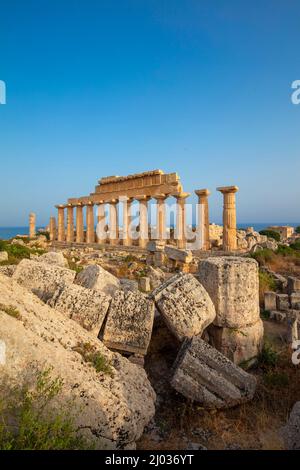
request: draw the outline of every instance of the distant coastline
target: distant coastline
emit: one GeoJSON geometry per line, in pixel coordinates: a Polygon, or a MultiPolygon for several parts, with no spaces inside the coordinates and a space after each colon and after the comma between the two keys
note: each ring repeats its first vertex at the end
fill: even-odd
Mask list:
{"type": "MultiPolygon", "coordinates": [[[[7,240],[12,238],[18,235],[28,235],[29,231],[29,226],[21,227],[0,227],[0,239],[7,240]]],[[[296,223],[296,222],[291,223],[289,222],[278,222],[260,223],[251,222],[247,223],[239,223],[237,226],[238,229],[244,229],[248,227],[253,227],[257,231],[262,230],[271,225],[287,225],[295,227],[300,225],[300,222],[296,223]]],[[[41,229],[44,227],[37,227],[37,230],[41,228],[41,229]]]]}

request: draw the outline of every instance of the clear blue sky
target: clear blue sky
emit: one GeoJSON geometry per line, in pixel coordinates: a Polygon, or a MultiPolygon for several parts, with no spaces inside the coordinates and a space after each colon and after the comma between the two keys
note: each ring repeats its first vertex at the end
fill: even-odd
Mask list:
{"type": "Polygon", "coordinates": [[[300,107],[291,103],[291,83],[300,78],[300,2],[291,0],[254,0],[250,2],[229,0],[11,0],[0,4],[0,79],[7,83],[7,105],[0,105],[0,225],[27,225],[29,211],[36,211],[39,225],[47,222],[55,204],[65,202],[67,198],[85,195],[91,192],[100,177],[115,174],[121,175],[158,168],[168,172],[178,171],[186,191],[207,187],[213,192],[210,200],[211,220],[221,221],[222,198],[214,189],[220,185],[235,184],[241,187],[237,196],[238,222],[300,222],[300,107]]]}

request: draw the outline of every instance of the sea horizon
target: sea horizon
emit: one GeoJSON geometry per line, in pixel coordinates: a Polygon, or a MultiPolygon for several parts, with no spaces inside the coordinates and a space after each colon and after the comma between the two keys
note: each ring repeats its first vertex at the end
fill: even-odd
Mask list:
{"type": "MultiPolygon", "coordinates": [[[[17,236],[18,235],[29,235],[29,226],[0,226],[0,240],[8,240],[17,236]]],[[[264,222],[266,223],[258,222],[250,222],[246,223],[238,223],[237,226],[238,229],[245,229],[248,227],[253,227],[255,231],[259,231],[265,229],[270,226],[275,225],[282,226],[286,225],[296,227],[300,225],[300,222],[264,222]]],[[[45,229],[46,225],[37,227],[37,231],[40,230],[45,229]]],[[[211,222],[211,224],[222,225],[222,222],[211,222]]],[[[168,227],[174,227],[172,224],[168,227]]],[[[195,224],[192,225],[195,226],[195,224]]]]}

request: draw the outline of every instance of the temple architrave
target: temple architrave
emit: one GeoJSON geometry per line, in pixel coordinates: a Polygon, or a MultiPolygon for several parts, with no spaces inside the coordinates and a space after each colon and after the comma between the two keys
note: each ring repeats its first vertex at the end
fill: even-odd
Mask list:
{"type": "MultiPolygon", "coordinates": [[[[176,225],[175,230],[177,247],[182,249],[186,248],[186,203],[190,193],[185,193],[177,173],[166,174],[161,170],[154,170],[126,176],[112,176],[101,178],[96,186],[95,191],[86,196],[68,199],[67,203],[56,206],[58,210],[57,226],[52,217],[50,228],[50,239],[62,243],[108,244],[113,245],[132,246],[134,242],[130,230],[132,219],[132,203],[137,200],[139,204],[139,212],[138,239],[136,244],[142,249],[146,248],[150,236],[148,206],[151,199],[155,200],[156,206],[156,227],[154,239],[160,241],[166,241],[167,237],[166,206],[166,200],[171,197],[175,198],[176,204],[176,225]],[[119,228],[119,204],[123,204],[123,212],[122,229],[119,228]],[[107,230],[105,216],[105,205],[109,205],[109,221],[107,230]],[[86,214],[86,231],[84,227],[84,210],[86,214]],[[97,210],[95,217],[95,205],[97,210]]],[[[236,250],[236,233],[235,192],[239,189],[235,186],[218,188],[224,195],[224,205],[223,214],[224,230],[223,247],[226,252],[236,250]]],[[[210,250],[209,231],[208,188],[194,191],[198,196],[199,217],[196,232],[201,242],[200,249],[205,250],[210,250]]]]}

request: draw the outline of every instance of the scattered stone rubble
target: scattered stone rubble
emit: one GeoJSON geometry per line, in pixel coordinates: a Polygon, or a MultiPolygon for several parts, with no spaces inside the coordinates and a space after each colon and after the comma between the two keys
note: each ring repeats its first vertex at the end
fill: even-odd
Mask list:
{"type": "Polygon", "coordinates": [[[270,313],[270,319],[281,322],[287,321],[288,331],[287,339],[289,343],[291,343],[299,338],[298,329],[300,325],[300,279],[291,276],[287,278],[284,278],[285,282],[281,284],[281,292],[268,291],[264,293],[264,310],[270,313]]]}
{"type": "MultiPolygon", "coordinates": [[[[23,260],[17,267],[11,278],[35,294],[57,313],[77,322],[92,337],[109,348],[120,352],[141,366],[150,342],[156,308],[167,326],[179,342],[183,343],[174,367],[172,386],[186,397],[202,402],[204,406],[227,407],[251,399],[255,389],[255,380],[235,365],[255,357],[260,350],[263,333],[262,323],[259,317],[257,264],[254,260],[235,257],[225,257],[209,258],[201,262],[198,278],[189,273],[178,273],[166,280],[162,270],[148,266],[149,277],[143,275],[138,283],[129,279],[120,280],[98,265],[89,265],[75,277],[75,272],[61,266],[65,261],[55,254],[49,253],[38,260],[23,260]],[[210,341],[210,347],[201,337],[210,341]],[[154,285],[154,290],[147,295],[154,285]]],[[[180,262],[186,262],[188,256],[184,249],[179,255],[179,249],[169,249],[169,256],[180,258],[180,262]]]]}

